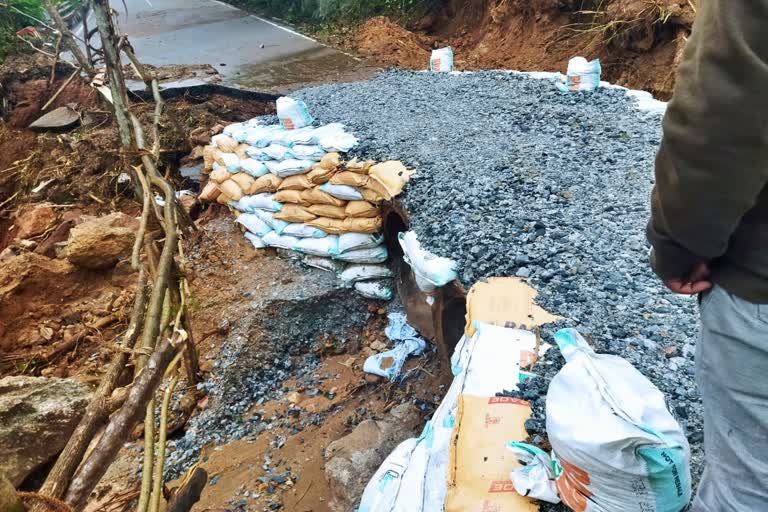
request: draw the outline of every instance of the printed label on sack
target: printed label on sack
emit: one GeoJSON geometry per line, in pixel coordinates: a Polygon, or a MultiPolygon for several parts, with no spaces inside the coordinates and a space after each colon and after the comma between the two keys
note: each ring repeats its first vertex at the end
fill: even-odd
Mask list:
{"type": "Polygon", "coordinates": [[[575,512],[585,512],[588,504],[588,498],[593,495],[586,487],[592,482],[587,472],[567,462],[559,457],[555,465],[555,470],[556,484],[562,501],[575,512]]]}
{"type": "Polygon", "coordinates": [[[488,404],[508,404],[517,405],[527,406],[531,405],[527,401],[512,397],[500,396],[495,397],[489,397],[488,404]]]}
{"type": "Polygon", "coordinates": [[[499,480],[497,481],[492,481],[489,488],[488,493],[507,493],[516,492],[514,484],[511,480],[499,480]]]}

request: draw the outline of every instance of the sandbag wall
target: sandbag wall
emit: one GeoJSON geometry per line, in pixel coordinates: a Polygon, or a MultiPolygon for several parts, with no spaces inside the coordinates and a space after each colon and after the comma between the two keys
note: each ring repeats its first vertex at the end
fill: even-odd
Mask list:
{"type": "Polygon", "coordinates": [[[204,150],[204,172],[208,174],[208,181],[200,195],[201,200],[218,202],[232,208],[249,241],[257,248],[272,247],[296,251],[306,255],[305,262],[310,265],[336,272],[345,284],[354,287],[368,298],[387,299],[392,298],[391,271],[383,264],[389,257],[381,234],[382,224],[380,204],[400,194],[411,173],[401,162],[343,161],[340,154],[351,149],[358,141],[338,123],[289,130],[279,125],[262,125],[258,119],[227,126],[204,150]]]}

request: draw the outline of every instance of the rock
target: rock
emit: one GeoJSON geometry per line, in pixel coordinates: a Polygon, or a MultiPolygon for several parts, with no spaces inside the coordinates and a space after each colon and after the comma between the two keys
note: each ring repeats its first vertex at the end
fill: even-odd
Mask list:
{"type": "Polygon", "coordinates": [[[0,459],[0,473],[5,474],[12,484],[18,487],[31,472],[41,465],[49,461],[62,450],[81,417],[92,393],[85,385],[73,380],[51,378],[14,376],[0,379],[0,451],[3,455],[0,459]]]}
{"type": "Polygon", "coordinates": [[[80,117],[79,113],[69,106],[62,106],[44,115],[33,122],[29,127],[32,131],[62,131],[70,129],[76,126],[80,121],[80,117]]]}
{"type": "Polygon", "coordinates": [[[138,220],[122,213],[117,212],[104,216],[87,220],[73,228],[70,233],[66,249],[66,257],[72,263],[80,267],[95,269],[100,269],[112,267],[123,257],[127,256],[131,251],[138,225],[138,220]]]}
{"type": "Polygon", "coordinates": [[[331,500],[329,504],[333,511],[344,512],[355,509],[369,480],[389,453],[403,440],[413,435],[420,422],[418,412],[409,402],[394,408],[386,420],[379,421],[370,419],[362,422],[348,435],[331,443],[326,450],[326,457],[331,457],[325,467],[325,474],[331,490],[331,500]]]}
{"type": "Polygon", "coordinates": [[[40,235],[49,229],[56,219],[56,214],[53,208],[47,204],[37,204],[23,210],[19,214],[13,223],[16,228],[16,239],[24,239],[40,235]]]}
{"type": "Polygon", "coordinates": [[[56,253],[56,244],[66,241],[73,226],[73,221],[63,221],[56,226],[56,227],[44,241],[38,245],[34,252],[49,257],[55,257],[56,253]]]}
{"type": "Polygon", "coordinates": [[[22,290],[32,286],[40,286],[40,283],[59,282],[63,276],[76,270],[70,263],[62,260],[51,259],[34,253],[25,252],[17,255],[11,254],[2,259],[0,267],[0,302],[18,290],[22,290]]]}

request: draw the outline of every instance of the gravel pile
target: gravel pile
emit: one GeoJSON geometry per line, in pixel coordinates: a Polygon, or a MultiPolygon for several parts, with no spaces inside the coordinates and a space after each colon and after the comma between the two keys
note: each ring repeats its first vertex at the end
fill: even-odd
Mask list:
{"type": "MultiPolygon", "coordinates": [[[[361,141],[355,153],[375,160],[398,159],[416,170],[403,199],[422,244],[432,252],[458,260],[461,279],[467,287],[488,276],[525,276],[539,292],[539,303],[566,320],[544,330],[546,340],[552,342],[552,331],[561,326],[577,327],[601,351],[622,355],[635,365],[666,394],[670,408],[685,428],[692,446],[694,482],[700,477],[702,456],[701,403],[694,384],[693,353],[697,329],[695,300],[669,294],[649,270],[644,229],[648,216],[654,154],[661,138],[661,117],[640,112],[623,91],[602,89],[595,93],[559,93],[551,81],[492,71],[452,76],[391,70],[368,82],[316,87],[294,94],[306,101],[319,123],[344,122],[361,141]]],[[[543,399],[547,381],[564,362],[555,349],[538,369],[544,378],[524,392],[537,408],[528,426],[533,435],[544,432],[543,399]]]]}

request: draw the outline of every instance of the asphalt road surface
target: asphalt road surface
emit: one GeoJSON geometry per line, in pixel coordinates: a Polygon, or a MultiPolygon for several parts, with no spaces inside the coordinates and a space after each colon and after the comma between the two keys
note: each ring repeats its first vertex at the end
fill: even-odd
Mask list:
{"type": "MultiPolygon", "coordinates": [[[[127,35],[141,61],[152,65],[189,64],[210,64],[218,70],[225,82],[255,89],[279,91],[318,81],[340,80],[359,73],[363,66],[354,58],[318,43],[311,39],[290,29],[248,13],[217,0],[125,0],[128,13],[119,1],[113,1],[112,5],[118,12],[119,30],[127,35]]],[[[91,15],[90,26],[94,26],[91,15]]]]}

